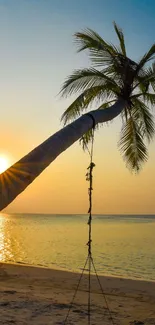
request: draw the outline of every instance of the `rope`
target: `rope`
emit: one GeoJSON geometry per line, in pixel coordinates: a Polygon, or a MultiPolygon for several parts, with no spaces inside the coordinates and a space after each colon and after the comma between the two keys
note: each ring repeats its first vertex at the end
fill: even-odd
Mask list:
{"type": "Polygon", "coordinates": [[[107,309],[109,313],[109,317],[111,321],[112,325],[114,325],[114,322],[111,311],[109,307],[109,305],[105,294],[102,287],[99,277],[97,273],[97,271],[92,257],[91,261],[96,275],[99,285],[99,286],[101,290],[101,292],[104,298],[107,309]]]}
{"type": "Polygon", "coordinates": [[[88,209],[89,217],[88,221],[89,231],[89,239],[87,244],[88,246],[88,252],[89,266],[88,285],[88,325],[90,325],[91,315],[91,269],[91,265],[92,263],[99,285],[100,288],[105,301],[105,303],[109,313],[109,315],[112,325],[114,325],[114,320],[113,322],[112,314],[110,309],[104,292],[98,275],[96,270],[92,255],[92,201],[93,181],[93,169],[95,166],[95,164],[93,162],[93,155],[94,139],[94,135],[95,121],[93,117],[90,113],[87,114],[92,117],[93,121],[93,128],[92,137],[91,150],[90,152],[88,148],[88,152],[90,156],[90,164],[88,168],[88,172],[86,175],[86,180],[89,181],[88,196],[89,194],[89,211],[88,209]]]}
{"type": "Polygon", "coordinates": [[[81,274],[75,291],[67,314],[63,325],[67,324],[67,321],[72,307],[77,293],[79,288],[80,283],[83,275],[86,268],[87,262],[88,264],[88,325],[92,324],[91,323],[91,266],[93,266],[99,285],[100,289],[105,301],[106,307],[108,309],[109,315],[112,325],[114,325],[114,320],[113,322],[112,314],[110,309],[104,292],[98,275],[95,266],[92,255],[92,201],[93,181],[93,167],[94,169],[95,165],[93,162],[93,156],[94,140],[95,120],[92,114],[91,113],[87,113],[91,118],[93,122],[92,133],[92,138],[91,147],[90,151],[87,145],[86,146],[87,150],[90,156],[90,164],[87,169],[88,170],[86,174],[86,180],[89,181],[88,195],[89,199],[89,207],[88,212],[89,216],[88,219],[88,223],[87,223],[89,228],[88,235],[88,240],[87,244],[88,248],[88,255],[81,274]]]}
{"type": "Polygon", "coordinates": [[[93,162],[93,153],[94,135],[94,128],[93,126],[92,136],[91,151],[88,151],[88,152],[90,156],[90,164],[88,168],[87,169],[88,171],[86,175],[86,180],[89,181],[88,195],[89,197],[89,207],[88,211],[89,215],[88,221],[89,231],[89,236],[87,244],[88,246],[88,253],[89,265],[88,284],[88,325],[90,325],[91,315],[91,269],[92,251],[92,210],[92,200],[93,182],[93,169],[95,166],[95,164],[93,162]]]}
{"type": "Polygon", "coordinates": [[[80,285],[81,280],[85,270],[88,260],[88,255],[85,263],[81,274],[79,278],[79,280],[77,284],[77,286],[73,296],[72,300],[70,304],[70,306],[67,313],[64,323],[64,325],[67,324],[67,321],[72,307],[77,293],[80,285]]]}

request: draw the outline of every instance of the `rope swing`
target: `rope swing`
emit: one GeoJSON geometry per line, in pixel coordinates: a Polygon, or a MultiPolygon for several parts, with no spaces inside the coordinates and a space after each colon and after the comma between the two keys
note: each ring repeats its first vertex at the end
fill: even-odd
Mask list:
{"type": "Polygon", "coordinates": [[[109,321],[110,319],[112,325],[114,325],[114,323],[110,309],[104,292],[95,266],[92,254],[92,202],[93,180],[93,170],[95,166],[93,159],[94,139],[95,121],[93,116],[91,113],[87,113],[92,120],[93,122],[92,134],[91,149],[89,149],[86,145],[90,158],[90,163],[87,169],[86,177],[86,181],[90,182],[89,183],[88,192],[89,201],[88,218],[88,240],[87,244],[88,248],[88,254],[78,282],[71,302],[64,322],[63,324],[66,325],[75,299],[85,270],[89,271],[88,272],[88,321],[88,325],[91,325],[91,273],[93,268],[102,294],[103,295],[107,310],[108,310],[109,314],[109,321]]]}

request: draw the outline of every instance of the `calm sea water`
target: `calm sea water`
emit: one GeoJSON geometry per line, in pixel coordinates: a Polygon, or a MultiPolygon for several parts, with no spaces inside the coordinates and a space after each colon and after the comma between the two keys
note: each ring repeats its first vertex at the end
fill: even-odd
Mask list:
{"type": "MultiPolygon", "coordinates": [[[[77,215],[55,215],[13,214],[0,214],[0,261],[8,262],[25,263],[36,265],[73,271],[79,271],[83,268],[87,254],[87,241],[88,235],[87,216],[77,215]]],[[[104,274],[108,275],[150,280],[155,280],[155,216],[100,216],[95,215],[93,218],[93,229],[92,233],[93,237],[92,247],[96,268],[99,274],[104,274]]]]}

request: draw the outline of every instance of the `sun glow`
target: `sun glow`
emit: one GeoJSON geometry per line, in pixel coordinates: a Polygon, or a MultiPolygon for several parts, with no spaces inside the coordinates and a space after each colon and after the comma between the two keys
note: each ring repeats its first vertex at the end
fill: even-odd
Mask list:
{"type": "Polygon", "coordinates": [[[0,156],[0,174],[4,172],[9,166],[9,163],[7,158],[3,156],[0,156]]]}

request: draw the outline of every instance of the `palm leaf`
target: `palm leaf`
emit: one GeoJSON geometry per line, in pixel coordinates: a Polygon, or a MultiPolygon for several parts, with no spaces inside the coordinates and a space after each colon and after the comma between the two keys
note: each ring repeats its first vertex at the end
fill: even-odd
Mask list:
{"type": "Polygon", "coordinates": [[[132,106],[131,115],[132,113],[134,118],[137,122],[138,127],[139,125],[139,131],[141,134],[142,138],[146,138],[149,141],[153,139],[155,131],[154,117],[151,113],[149,108],[145,105],[145,103],[140,100],[141,99],[134,97],[136,98],[132,99],[133,107],[132,106]]]}
{"type": "Polygon", "coordinates": [[[95,103],[97,104],[102,99],[103,101],[103,95],[105,100],[108,96],[112,95],[110,91],[108,92],[108,88],[105,86],[106,87],[101,86],[97,86],[95,87],[91,87],[91,88],[86,90],[76,98],[70,106],[66,109],[61,118],[61,121],[63,121],[65,126],[68,122],[69,122],[77,118],[82,112],[95,103]]]}
{"type": "Polygon", "coordinates": [[[96,109],[104,109],[109,107],[115,100],[114,98],[113,100],[111,100],[105,103],[103,103],[96,109]]]}
{"type": "Polygon", "coordinates": [[[139,128],[139,127],[136,122],[131,116],[123,126],[119,143],[119,147],[124,159],[126,162],[128,168],[132,171],[138,172],[141,168],[143,163],[147,160],[148,156],[148,154],[146,146],[143,141],[139,128]]]}
{"type": "Polygon", "coordinates": [[[140,71],[137,71],[135,75],[134,76],[134,85],[133,90],[139,87],[140,91],[145,92],[149,90],[149,86],[153,84],[154,86],[155,78],[155,71],[154,64],[151,65],[153,66],[146,69],[140,69],[140,71]]]}
{"type": "Polygon", "coordinates": [[[155,91],[155,62],[153,62],[151,70],[152,70],[152,78],[149,79],[151,79],[150,82],[151,85],[154,91],[155,91]]]}
{"type": "Polygon", "coordinates": [[[102,71],[99,71],[93,68],[89,68],[91,69],[87,69],[75,70],[72,75],[69,76],[64,83],[62,87],[61,92],[62,96],[69,95],[71,95],[78,92],[83,91],[89,88],[99,86],[109,86],[114,93],[117,94],[117,90],[119,93],[119,88],[116,82],[109,77],[105,75],[102,71]]]}
{"type": "MultiPolygon", "coordinates": [[[[91,129],[87,132],[86,132],[80,140],[80,144],[82,145],[83,150],[88,150],[88,146],[89,144],[92,140],[93,133],[93,129],[91,129]]],[[[104,109],[109,107],[110,105],[114,100],[112,100],[110,101],[105,103],[101,103],[103,104],[99,107],[97,108],[100,109],[104,109]]],[[[98,129],[99,127],[100,126],[96,125],[94,130],[98,129]]]]}
{"type": "Polygon", "coordinates": [[[155,42],[148,51],[148,52],[144,54],[144,55],[139,62],[137,67],[137,71],[136,72],[140,71],[145,65],[147,62],[155,58],[155,42]]]}
{"type": "Polygon", "coordinates": [[[138,93],[134,95],[133,95],[129,98],[131,98],[131,102],[132,101],[137,98],[141,99],[139,100],[144,100],[144,102],[146,102],[148,106],[149,104],[153,106],[155,103],[155,95],[154,93],[144,92],[140,92],[142,93],[138,93]]]}
{"type": "Polygon", "coordinates": [[[113,60],[119,52],[115,46],[111,44],[108,43],[101,38],[99,34],[90,29],[86,29],[83,33],[75,33],[75,42],[77,43],[78,47],[78,52],[85,50],[88,50],[93,64],[94,62],[95,64],[96,65],[101,65],[103,66],[109,64],[113,62],[113,60]]]}
{"type": "MultiPolygon", "coordinates": [[[[88,147],[90,142],[92,141],[93,133],[94,132],[93,129],[91,129],[85,133],[79,141],[82,146],[82,147],[84,151],[87,150],[88,150],[89,153],[89,149],[88,147]]],[[[97,126],[95,126],[95,131],[97,128],[97,126]]]]}
{"type": "Polygon", "coordinates": [[[124,35],[121,29],[121,27],[120,29],[114,21],[113,25],[114,23],[114,28],[116,32],[120,43],[120,47],[123,55],[126,56],[126,50],[125,46],[124,35]]]}

